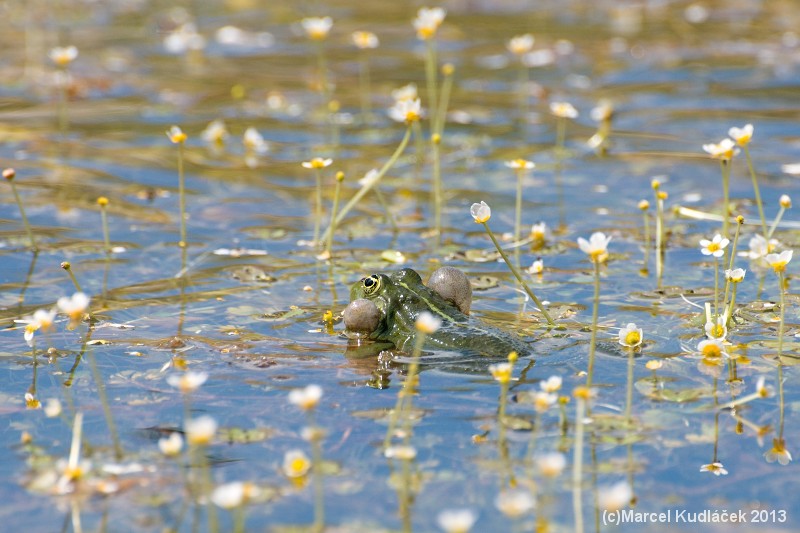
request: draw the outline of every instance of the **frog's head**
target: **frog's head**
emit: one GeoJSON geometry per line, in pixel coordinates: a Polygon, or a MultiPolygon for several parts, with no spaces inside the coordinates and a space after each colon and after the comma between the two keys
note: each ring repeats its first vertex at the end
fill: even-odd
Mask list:
{"type": "Polygon", "coordinates": [[[351,286],[350,297],[350,303],[344,311],[345,325],[349,331],[378,335],[387,327],[387,316],[394,303],[393,283],[385,274],[373,274],[363,278],[351,286]]]}

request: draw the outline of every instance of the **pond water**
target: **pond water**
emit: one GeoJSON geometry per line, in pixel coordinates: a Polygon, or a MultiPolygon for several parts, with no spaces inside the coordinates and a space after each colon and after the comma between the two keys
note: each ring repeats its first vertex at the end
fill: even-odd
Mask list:
{"type": "MultiPolygon", "coordinates": [[[[746,154],[753,162],[767,226],[781,213],[781,195],[795,193],[800,155],[800,14],[793,1],[446,2],[447,16],[427,42],[412,27],[420,2],[257,2],[253,0],[169,3],[143,0],[96,2],[5,1],[0,121],[2,165],[16,170],[3,184],[0,249],[2,345],[0,516],[10,531],[440,530],[443,510],[469,509],[476,531],[798,531],[800,526],[794,454],[798,449],[798,297],[792,289],[795,261],[779,277],[764,259],[740,255],[763,230],[746,154]],[[390,442],[414,447],[414,458],[386,457],[384,439],[413,354],[349,352],[341,317],[354,281],[402,266],[417,269],[425,280],[439,265],[457,266],[473,281],[472,315],[525,339],[533,352],[515,362],[507,391],[489,371],[507,356],[425,350],[412,404],[397,414],[403,431],[390,442]],[[321,170],[321,232],[329,226],[337,172],[344,172],[338,210],[361,188],[357,180],[388,163],[408,129],[388,116],[393,90],[415,82],[424,112],[404,152],[335,229],[331,260],[313,246],[318,172],[300,165],[316,157],[333,159],[321,170]],[[745,268],[720,358],[702,357],[706,303],[724,304],[725,268],[745,268]],[[483,200],[493,208],[489,224],[558,323],[553,329],[522,292],[469,207],[483,200]],[[63,261],[92,302],[73,322],[63,313],[26,343],[24,319],[77,291],[63,261]],[[720,260],[701,253],[700,241],[723,231],[723,173],[730,169],[730,214],[744,218],[733,263],[729,244],[720,260]],[[426,61],[435,50],[436,95],[452,87],[438,149],[442,199],[437,203],[426,61]],[[215,419],[218,430],[171,456],[160,451],[159,440],[184,432],[184,419],[215,419]],[[702,149],[751,122],[753,140],[726,165],[702,149]],[[518,172],[504,164],[519,157],[537,164],[522,179],[522,244],[513,243],[518,172]],[[611,236],[607,259],[595,266],[575,242],[599,231],[611,236]],[[323,396],[307,413],[289,401],[289,392],[319,385],[323,396]],[[309,39],[300,20],[330,15],[334,24],[324,39],[309,39]],[[618,343],[618,331],[633,321],[645,339],[633,352],[618,343]],[[186,248],[180,248],[179,159],[185,172],[186,248]],[[370,30],[381,40],[377,48],[357,49],[350,36],[356,30],[370,30]],[[536,394],[551,375],[563,379],[555,405],[536,394]],[[656,178],[663,204],[663,261],[658,261],[656,178]],[[529,32],[536,41],[517,56],[505,47],[510,38],[529,32]],[[53,47],[76,45],[78,56],[58,64],[47,56],[53,47]],[[222,120],[229,134],[221,143],[203,140],[213,120],[222,120]],[[208,376],[192,393],[167,380],[208,376]],[[557,118],[549,105],[571,102],[578,117],[557,118]],[[112,253],[107,253],[98,197],[104,197],[112,253]],[[542,221],[549,227],[543,242],[527,239],[532,224],[542,221]],[[175,124],[188,135],[184,145],[164,135],[175,124]],[[11,185],[18,193],[34,237],[31,243],[11,185]],[[591,111],[605,100],[614,107],[607,120],[591,111]],[[593,329],[595,271],[599,277],[597,327],[593,329]],[[545,265],[541,276],[526,271],[539,256],[545,265]],[[284,456],[294,449],[305,455],[287,468],[284,456]],[[451,82],[439,72],[445,62],[453,66],[451,82]],[[264,138],[243,142],[248,127],[264,138]]],[[[795,213],[787,208],[775,232],[776,252],[794,249],[799,242],[795,213]]]]}

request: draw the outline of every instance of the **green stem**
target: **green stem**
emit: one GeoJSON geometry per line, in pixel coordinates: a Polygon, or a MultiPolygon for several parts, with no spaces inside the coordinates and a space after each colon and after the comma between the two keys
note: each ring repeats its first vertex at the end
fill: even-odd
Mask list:
{"type": "Polygon", "coordinates": [[[431,38],[426,40],[426,48],[425,67],[429,114],[430,112],[430,130],[432,134],[437,132],[437,122],[438,118],[437,109],[438,98],[437,93],[436,49],[434,40],[431,38]]]}
{"type": "Polygon", "coordinates": [[[102,205],[101,210],[101,220],[105,247],[106,253],[111,253],[111,248],[110,241],[108,224],[107,219],[106,207],[102,205]]]}
{"type": "Polygon", "coordinates": [[[629,429],[633,428],[632,410],[633,392],[634,371],[635,361],[634,355],[635,351],[633,348],[628,348],[627,388],[626,389],[626,399],[625,418],[628,424],[629,429]]]}
{"type": "MultiPolygon", "coordinates": [[[[312,454],[312,474],[314,478],[314,521],[313,530],[317,533],[321,533],[324,528],[325,515],[324,502],[324,476],[322,468],[322,451],[320,441],[321,435],[315,435],[311,442],[312,454]]],[[[312,431],[317,431],[316,427],[312,425],[312,431]]]]}
{"type": "Polygon", "coordinates": [[[656,218],[656,269],[657,285],[660,287],[663,271],[663,200],[659,196],[658,191],[656,191],[656,211],[657,209],[656,218]]]}
{"type": "Polygon", "coordinates": [[[719,317],[719,258],[714,255],[714,279],[715,283],[714,290],[714,309],[715,319],[719,317]]]}
{"type": "Polygon", "coordinates": [[[361,49],[359,53],[359,84],[361,96],[361,104],[362,120],[366,123],[370,122],[371,116],[371,85],[368,56],[366,50],[361,49]]]}
{"type": "MultiPolygon", "coordinates": [[[[364,185],[348,202],[336,216],[333,223],[338,226],[347,214],[363,197],[369,190],[371,190],[397,161],[405,149],[408,144],[413,126],[409,125],[403,138],[395,151],[391,157],[379,171],[376,177],[368,183],[364,185]]],[[[322,238],[326,240],[333,226],[329,226],[324,233],[322,238]]]]}
{"type": "Polygon", "coordinates": [[[554,321],[549,314],[542,303],[524,281],[521,275],[505,253],[489,227],[487,222],[482,222],[485,228],[496,248],[507,265],[528,296],[533,300],[535,304],[546,319],[549,325],[555,325],[554,321]]]}
{"type": "MultiPolygon", "coordinates": [[[[394,409],[391,413],[386,435],[384,439],[384,449],[389,447],[397,425],[401,412],[410,409],[413,393],[414,395],[414,383],[418,368],[418,360],[422,350],[426,335],[422,332],[418,331],[415,338],[415,343],[412,355],[412,362],[409,366],[402,388],[398,391],[398,395],[394,409]]],[[[408,423],[408,428],[410,431],[410,413],[407,413],[408,423]]]]}
{"type": "Polygon", "coordinates": [[[643,266],[645,270],[648,268],[649,253],[650,241],[650,230],[649,217],[646,211],[643,213],[644,233],[644,255],[643,266]]]}
{"type": "Polygon", "coordinates": [[[767,237],[767,248],[769,251],[769,241],[772,237],[775,231],[785,212],[785,207],[781,206],[769,230],[767,237]]]}
{"type": "Polygon", "coordinates": [[[516,174],[517,179],[516,186],[515,220],[514,235],[514,242],[520,242],[521,222],[522,200],[523,189],[524,169],[522,168],[518,168],[516,174]]]}
{"type": "Polygon", "coordinates": [[[760,194],[757,177],[753,166],[751,157],[748,146],[746,144],[742,147],[745,153],[747,165],[749,170],[753,186],[756,202],[758,209],[764,237],[768,240],[768,234],[765,216],[764,214],[763,205],[760,194]]]}
{"type": "MultiPolygon", "coordinates": [[[[85,353],[90,365],[91,370],[108,428],[110,435],[112,439],[115,457],[118,461],[122,460],[124,453],[110,407],[102,375],[99,370],[92,350],[88,349],[85,353]]],[[[91,339],[92,330],[90,326],[85,339],[84,347],[88,345],[89,340],[91,339]]]]}
{"type": "Polygon", "coordinates": [[[31,248],[34,252],[38,251],[31,227],[28,220],[20,197],[14,182],[11,180],[10,182],[13,193],[17,204],[20,211],[21,218],[23,222],[30,244],[31,248]]]}
{"type": "Polygon", "coordinates": [[[593,303],[592,324],[589,357],[587,373],[587,387],[592,387],[594,365],[596,346],[597,330],[599,306],[600,274],[600,265],[599,261],[593,261],[594,265],[594,290],[593,303]]]}
{"type": "Polygon", "coordinates": [[[321,171],[318,167],[315,171],[316,182],[315,199],[315,209],[313,242],[315,247],[319,244],[319,235],[322,216],[322,180],[321,171]]]}
{"type": "Polygon", "coordinates": [[[573,459],[572,484],[573,500],[574,528],[575,533],[583,533],[584,529],[583,520],[582,487],[582,470],[583,448],[584,430],[583,421],[585,414],[585,404],[583,398],[578,397],[576,401],[575,436],[573,459]]]}
{"type": "Polygon", "coordinates": [[[441,175],[440,143],[442,138],[436,133],[432,139],[433,179],[433,190],[434,216],[434,227],[437,237],[437,243],[441,233],[442,192],[441,175]]]}
{"type": "Polygon", "coordinates": [[[729,191],[730,169],[730,161],[722,158],[720,161],[722,177],[723,195],[723,208],[722,212],[723,218],[723,224],[722,231],[723,237],[728,238],[729,234],[730,204],[729,191]]]}
{"type": "Polygon", "coordinates": [[[387,222],[389,223],[392,229],[393,233],[397,234],[399,230],[398,226],[392,213],[391,213],[389,205],[380,189],[376,186],[377,187],[373,187],[376,197],[384,210],[386,217],[387,222]]]}
{"type": "Polygon", "coordinates": [[[332,251],[333,236],[336,229],[336,221],[335,219],[338,208],[341,188],[341,180],[337,178],[335,184],[333,205],[332,209],[330,226],[330,230],[327,235],[326,249],[328,257],[332,264],[333,260],[332,251]]]}
{"type": "Polygon", "coordinates": [[[183,141],[178,144],[178,164],[179,186],[180,223],[180,239],[179,246],[183,248],[187,247],[186,218],[185,185],[184,164],[183,149],[184,151],[183,141]]]}
{"type": "Polygon", "coordinates": [[[556,132],[556,155],[558,162],[557,164],[560,165],[561,158],[564,152],[564,148],[566,131],[566,117],[557,117],[556,132]]]}

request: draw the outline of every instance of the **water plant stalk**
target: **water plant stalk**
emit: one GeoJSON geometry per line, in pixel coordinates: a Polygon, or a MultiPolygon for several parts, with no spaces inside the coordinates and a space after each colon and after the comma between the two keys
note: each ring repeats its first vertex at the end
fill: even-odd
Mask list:
{"type": "Polygon", "coordinates": [[[723,208],[722,212],[723,220],[722,234],[724,238],[729,238],[730,208],[729,186],[730,176],[730,161],[723,158],[720,162],[722,176],[723,196],[723,208]]]}
{"type": "Polygon", "coordinates": [[[765,216],[757,178],[752,161],[748,146],[746,143],[741,146],[745,154],[747,166],[750,174],[753,186],[756,203],[758,209],[763,235],[767,240],[769,239],[765,216]]]}
{"type": "Polygon", "coordinates": [[[593,307],[590,345],[587,375],[587,387],[591,387],[593,381],[594,361],[595,359],[599,306],[600,276],[600,261],[593,259],[594,269],[594,284],[593,307]]]}
{"type": "MultiPolygon", "coordinates": [[[[373,179],[363,185],[335,217],[333,223],[338,226],[353,207],[363,198],[365,194],[371,190],[397,161],[407,146],[411,135],[412,126],[408,125],[406,132],[400,143],[390,158],[380,169],[373,179]]],[[[332,226],[329,226],[322,235],[322,239],[327,239],[331,231],[332,226]]]]}
{"type": "Polygon", "coordinates": [[[341,171],[336,174],[335,181],[334,196],[331,216],[330,229],[327,236],[326,245],[326,255],[332,264],[333,259],[332,250],[333,236],[336,229],[336,215],[338,208],[342,183],[345,176],[341,171]]]}
{"type": "Polygon", "coordinates": [[[315,247],[320,243],[319,237],[322,215],[322,181],[321,168],[315,167],[315,177],[316,181],[315,196],[315,205],[314,226],[313,241],[315,247]]]}
{"type": "Polygon", "coordinates": [[[321,445],[322,431],[316,426],[312,410],[308,410],[307,414],[309,426],[311,448],[312,454],[312,463],[311,467],[314,485],[314,522],[311,529],[317,533],[321,533],[324,529],[325,512],[324,503],[324,476],[322,460],[322,449],[321,445]]]}
{"type": "Polygon", "coordinates": [[[372,113],[371,106],[371,81],[369,65],[369,57],[366,49],[360,49],[359,54],[359,82],[361,106],[362,120],[365,124],[371,122],[372,113]]]}
{"type": "Polygon", "coordinates": [[[766,238],[768,243],[767,245],[769,248],[769,241],[772,237],[780,222],[787,208],[781,204],[779,210],[769,230],[766,238]]]}
{"type": "Polygon", "coordinates": [[[97,203],[100,207],[101,215],[101,220],[104,242],[105,250],[107,254],[111,252],[111,249],[109,232],[107,216],[107,211],[108,199],[105,197],[100,197],[97,199],[97,203]]]}
{"type": "Polygon", "coordinates": [[[649,215],[648,211],[644,208],[643,213],[644,239],[644,253],[643,266],[644,270],[647,270],[649,261],[650,237],[650,230],[649,215]]]}
{"type": "Polygon", "coordinates": [[[67,272],[73,284],[78,292],[83,292],[83,291],[72,269],[72,266],[70,262],[65,261],[61,263],[61,268],[67,272]]]}
{"type": "Polygon", "coordinates": [[[523,182],[525,174],[525,170],[523,166],[516,169],[516,188],[515,211],[514,242],[519,242],[520,238],[521,228],[522,194],[523,194],[523,182]]]}
{"type": "Polygon", "coordinates": [[[394,410],[391,413],[386,435],[384,439],[384,449],[390,445],[400,416],[403,414],[405,418],[405,425],[404,432],[407,436],[410,435],[411,423],[411,404],[416,384],[419,365],[419,360],[425,340],[426,334],[422,331],[417,330],[411,360],[403,386],[398,392],[398,395],[394,410]]]}
{"type": "Polygon", "coordinates": [[[572,479],[573,511],[574,519],[574,529],[575,533],[583,533],[584,529],[583,518],[582,487],[582,476],[583,446],[584,434],[585,400],[582,394],[576,394],[576,403],[575,428],[572,479]]]}
{"type": "Polygon", "coordinates": [[[185,181],[184,168],[184,142],[178,142],[178,154],[177,163],[178,167],[179,187],[180,224],[180,236],[179,247],[184,248],[187,246],[186,217],[185,181]]]}
{"type": "Polygon", "coordinates": [[[549,325],[554,326],[555,322],[547,311],[542,303],[528,286],[517,269],[507,256],[489,227],[488,222],[481,222],[496,248],[507,265],[528,296],[533,300],[535,304],[547,321],[549,325]]]}
{"type": "Polygon", "coordinates": [[[2,173],[3,177],[9,182],[22,219],[31,248],[34,252],[38,251],[31,227],[28,220],[20,197],[14,181],[15,175],[15,170],[12,168],[5,168],[2,173]]]}

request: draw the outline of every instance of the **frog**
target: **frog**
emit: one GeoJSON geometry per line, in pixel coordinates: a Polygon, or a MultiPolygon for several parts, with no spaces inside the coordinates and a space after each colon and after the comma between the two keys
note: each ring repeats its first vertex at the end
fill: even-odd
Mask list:
{"type": "Polygon", "coordinates": [[[398,350],[408,352],[413,348],[414,339],[417,334],[415,324],[420,315],[427,311],[442,321],[441,328],[425,337],[425,349],[467,352],[486,356],[505,357],[512,351],[520,355],[529,354],[530,348],[521,338],[484,322],[470,315],[472,295],[471,285],[466,275],[455,267],[445,266],[434,272],[426,285],[419,274],[410,267],[386,273],[376,273],[360,279],[351,286],[350,302],[343,312],[346,333],[351,338],[393,345],[398,350]]]}

